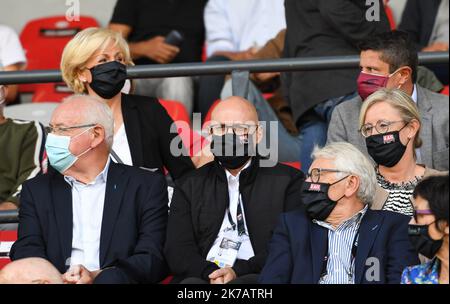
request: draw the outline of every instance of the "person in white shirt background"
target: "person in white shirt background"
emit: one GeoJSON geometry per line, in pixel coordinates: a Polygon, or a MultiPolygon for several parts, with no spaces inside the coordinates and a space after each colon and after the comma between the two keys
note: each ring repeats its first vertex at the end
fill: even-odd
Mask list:
{"type": "MultiPolygon", "coordinates": [[[[0,24],[0,71],[15,71],[24,70],[26,66],[26,57],[18,36],[13,29],[7,26],[0,24]]],[[[6,98],[6,102],[9,103],[16,101],[18,93],[18,85],[9,85],[8,88],[8,94],[6,98]]]]}
{"type": "MultiPolygon", "coordinates": [[[[244,1],[240,0],[209,0],[205,8],[204,17],[206,32],[206,45],[207,61],[247,60],[252,59],[252,55],[268,41],[277,35],[282,29],[286,28],[286,22],[284,4],[284,0],[248,0],[244,1]]],[[[224,75],[218,76],[208,76],[200,77],[198,104],[198,109],[201,113],[204,118],[212,104],[220,97],[220,93],[224,84],[224,75]]]]}

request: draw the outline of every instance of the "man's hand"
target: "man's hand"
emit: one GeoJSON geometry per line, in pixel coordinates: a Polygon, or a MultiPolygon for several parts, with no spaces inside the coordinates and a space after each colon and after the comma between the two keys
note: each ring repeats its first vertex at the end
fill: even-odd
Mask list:
{"type": "Polygon", "coordinates": [[[142,57],[146,57],[155,61],[161,64],[169,63],[179,54],[180,50],[178,47],[165,43],[165,37],[157,36],[153,38],[146,41],[138,42],[134,43],[130,43],[130,47],[134,57],[138,58],[142,57]]]}
{"type": "Polygon", "coordinates": [[[441,42],[436,42],[426,47],[421,51],[425,52],[444,52],[449,50],[449,46],[447,43],[441,42]]]}
{"type": "Polygon", "coordinates": [[[221,51],[214,53],[214,56],[223,56],[228,58],[233,61],[238,61],[251,60],[255,59],[255,55],[258,49],[254,48],[247,49],[249,50],[238,52],[229,52],[225,51],[221,52],[221,51]]]}
{"type": "Polygon", "coordinates": [[[69,284],[92,284],[94,281],[96,277],[101,271],[101,270],[92,272],[88,270],[82,265],[76,265],[72,267],[63,275],[63,279],[64,283],[69,284]]]}
{"type": "Polygon", "coordinates": [[[0,203],[0,211],[15,210],[17,210],[18,209],[16,205],[10,202],[2,202],[4,203],[0,203]]]}
{"type": "Polygon", "coordinates": [[[280,75],[280,73],[278,72],[268,72],[266,73],[257,73],[253,74],[254,79],[258,82],[260,83],[264,83],[267,82],[280,75]]]}
{"type": "Polygon", "coordinates": [[[227,284],[238,277],[232,268],[224,268],[215,271],[209,275],[210,280],[210,284],[227,284]]]}

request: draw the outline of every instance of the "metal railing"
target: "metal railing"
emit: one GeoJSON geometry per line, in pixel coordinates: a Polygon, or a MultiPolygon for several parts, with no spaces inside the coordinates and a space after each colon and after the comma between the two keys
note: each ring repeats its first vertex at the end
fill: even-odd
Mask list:
{"type": "MultiPolygon", "coordinates": [[[[153,78],[208,75],[233,74],[233,76],[240,77],[249,73],[303,71],[346,69],[359,68],[360,56],[334,56],[332,57],[314,57],[271,60],[263,60],[232,62],[217,62],[159,65],[146,65],[130,67],[127,70],[128,78],[132,79],[143,78],[153,78]]],[[[56,70],[40,70],[38,71],[0,72],[0,84],[14,84],[41,83],[62,82],[62,77],[60,71],[56,70]]],[[[439,52],[435,53],[419,53],[419,61],[421,65],[436,64],[444,64],[449,62],[449,52],[439,52]]],[[[18,211],[0,211],[0,224],[18,222],[18,211]]]]}
{"type": "MultiPolygon", "coordinates": [[[[335,56],[331,57],[316,57],[268,60],[241,61],[233,62],[217,62],[195,63],[172,64],[162,65],[146,65],[130,67],[127,70],[128,78],[132,79],[143,78],[154,78],[209,75],[229,74],[235,71],[247,71],[251,73],[260,72],[278,72],[301,71],[326,70],[353,68],[359,67],[360,56],[335,56]]],[[[36,71],[0,72],[0,84],[16,84],[37,83],[62,82],[62,77],[60,71],[56,70],[38,70],[36,71]]],[[[449,52],[439,52],[437,53],[419,53],[419,60],[421,64],[449,63],[449,52]]]]}

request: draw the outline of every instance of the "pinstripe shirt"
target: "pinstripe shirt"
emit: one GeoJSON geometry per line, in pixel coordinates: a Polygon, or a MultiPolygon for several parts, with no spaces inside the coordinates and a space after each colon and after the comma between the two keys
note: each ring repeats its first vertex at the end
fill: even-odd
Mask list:
{"type": "Polygon", "coordinates": [[[319,284],[354,284],[355,280],[355,258],[352,253],[354,245],[357,246],[358,231],[363,217],[368,209],[367,205],[362,210],[349,219],[343,222],[339,227],[335,228],[330,224],[322,221],[318,221],[314,220],[313,222],[318,225],[328,229],[328,253],[326,265],[326,270],[319,281],[319,284]]]}

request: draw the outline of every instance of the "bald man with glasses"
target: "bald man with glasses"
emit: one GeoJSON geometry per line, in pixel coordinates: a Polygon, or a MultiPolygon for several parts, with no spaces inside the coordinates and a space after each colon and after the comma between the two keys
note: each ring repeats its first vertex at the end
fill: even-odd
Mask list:
{"type": "Polygon", "coordinates": [[[186,176],[177,186],[175,190],[170,211],[165,254],[171,271],[175,276],[174,281],[186,284],[246,284],[256,283],[267,256],[266,249],[278,217],[281,213],[299,208],[300,204],[299,193],[305,176],[302,172],[287,166],[275,163],[272,167],[266,166],[258,152],[263,133],[254,106],[245,99],[238,97],[231,97],[218,105],[212,114],[212,121],[209,128],[213,161],[186,176]]]}

